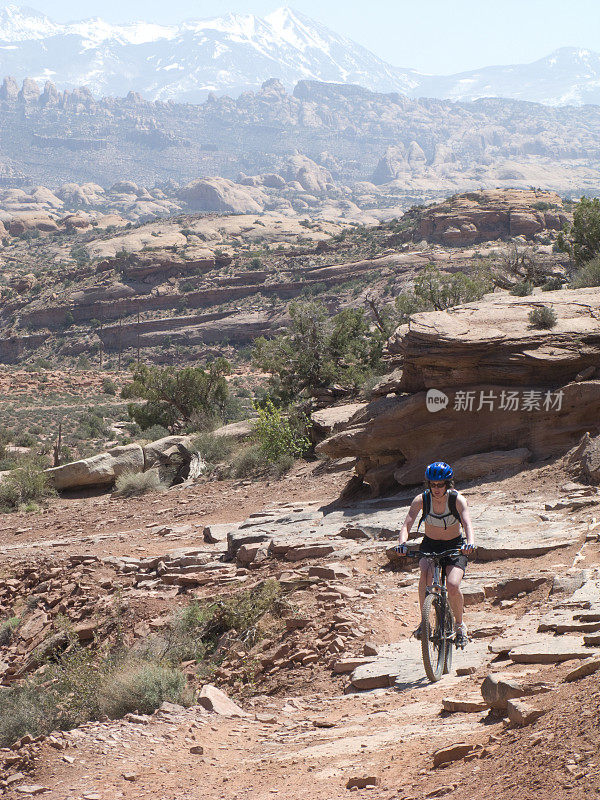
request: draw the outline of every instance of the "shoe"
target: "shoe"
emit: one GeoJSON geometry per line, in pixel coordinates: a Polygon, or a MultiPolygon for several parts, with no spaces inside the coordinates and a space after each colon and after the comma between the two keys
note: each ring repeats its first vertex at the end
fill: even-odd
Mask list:
{"type": "Polygon", "coordinates": [[[421,638],[421,623],[420,623],[413,633],[413,636],[418,640],[422,639],[421,638]]]}
{"type": "Polygon", "coordinates": [[[468,641],[468,633],[467,628],[464,622],[460,624],[456,624],[455,629],[455,642],[457,647],[464,648],[468,641]]]}

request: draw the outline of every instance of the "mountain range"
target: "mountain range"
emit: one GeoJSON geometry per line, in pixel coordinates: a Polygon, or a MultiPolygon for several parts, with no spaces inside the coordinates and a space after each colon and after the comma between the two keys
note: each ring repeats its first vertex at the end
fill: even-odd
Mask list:
{"type": "Polygon", "coordinates": [[[378,92],[396,92],[412,97],[430,97],[466,102],[485,97],[502,97],[543,103],[549,105],[600,104],[600,53],[574,48],[562,48],[544,58],[528,64],[489,67],[448,76],[423,75],[413,70],[390,65],[362,46],[294,10],[282,7],[265,17],[229,13],[209,20],[189,20],[174,26],[142,22],[114,25],[97,18],[61,24],[30,8],[8,5],[0,9],[0,74],[53,82],[63,90],[86,85],[96,96],[124,95],[133,90],[147,99],[196,103],[205,100],[210,93],[237,95],[248,90],[257,90],[268,78],[277,78],[289,89],[301,79],[360,85],[378,92]]]}

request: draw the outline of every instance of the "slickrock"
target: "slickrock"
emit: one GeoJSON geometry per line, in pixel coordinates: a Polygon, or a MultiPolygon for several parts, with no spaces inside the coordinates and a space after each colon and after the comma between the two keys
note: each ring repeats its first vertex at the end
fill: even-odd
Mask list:
{"type": "Polygon", "coordinates": [[[521,645],[510,650],[508,656],[514,663],[536,664],[550,664],[575,659],[587,659],[590,655],[590,651],[583,645],[581,637],[568,636],[548,637],[540,642],[521,645]]]}

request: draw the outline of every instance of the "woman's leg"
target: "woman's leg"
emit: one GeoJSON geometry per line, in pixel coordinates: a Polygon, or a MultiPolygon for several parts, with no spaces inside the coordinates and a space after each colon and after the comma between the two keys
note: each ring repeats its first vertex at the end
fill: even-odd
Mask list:
{"type": "Polygon", "coordinates": [[[464,601],[460,586],[462,579],[464,575],[464,571],[458,566],[450,565],[446,569],[446,584],[449,602],[457,625],[461,625],[463,621],[463,615],[464,601]]]}
{"type": "Polygon", "coordinates": [[[426,558],[421,558],[419,562],[420,570],[421,570],[418,591],[420,608],[422,608],[425,599],[427,586],[431,584],[433,580],[433,571],[430,560],[426,558]]]}

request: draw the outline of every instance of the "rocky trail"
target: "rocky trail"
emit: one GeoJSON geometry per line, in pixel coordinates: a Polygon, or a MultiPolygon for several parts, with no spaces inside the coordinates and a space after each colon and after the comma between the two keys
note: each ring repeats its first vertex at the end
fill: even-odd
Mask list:
{"type": "Polygon", "coordinates": [[[600,575],[598,571],[600,491],[571,481],[556,462],[466,487],[481,555],[469,568],[463,584],[471,643],[455,654],[452,674],[431,685],[424,676],[419,645],[410,635],[417,622],[416,572],[388,554],[411,497],[402,495],[344,505],[334,502],[348,474],[306,464],[271,485],[230,481],[206,482],[135,501],[109,500],[106,495],[56,500],[43,514],[3,516],[0,529],[0,603],[5,611],[19,593],[23,600],[35,598],[16,639],[0,651],[2,686],[36,666],[35,653],[49,635],[57,610],[69,617],[83,643],[105,632],[110,604],[118,601],[132,642],[161,627],[174,608],[193,598],[250,587],[269,577],[277,577],[294,609],[281,630],[273,631],[250,652],[229,651],[195,705],[189,708],[165,703],[154,715],[130,714],[124,719],[91,723],[35,741],[28,736],[0,754],[4,792],[8,798],[38,795],[64,800],[156,797],[171,800],[204,796],[224,799],[285,797],[324,800],[351,792],[360,797],[412,800],[442,796],[528,798],[552,784],[552,797],[588,798],[600,791],[597,672],[600,667],[600,575]],[[250,656],[255,661],[254,685],[241,691],[237,675],[250,656]]]}

